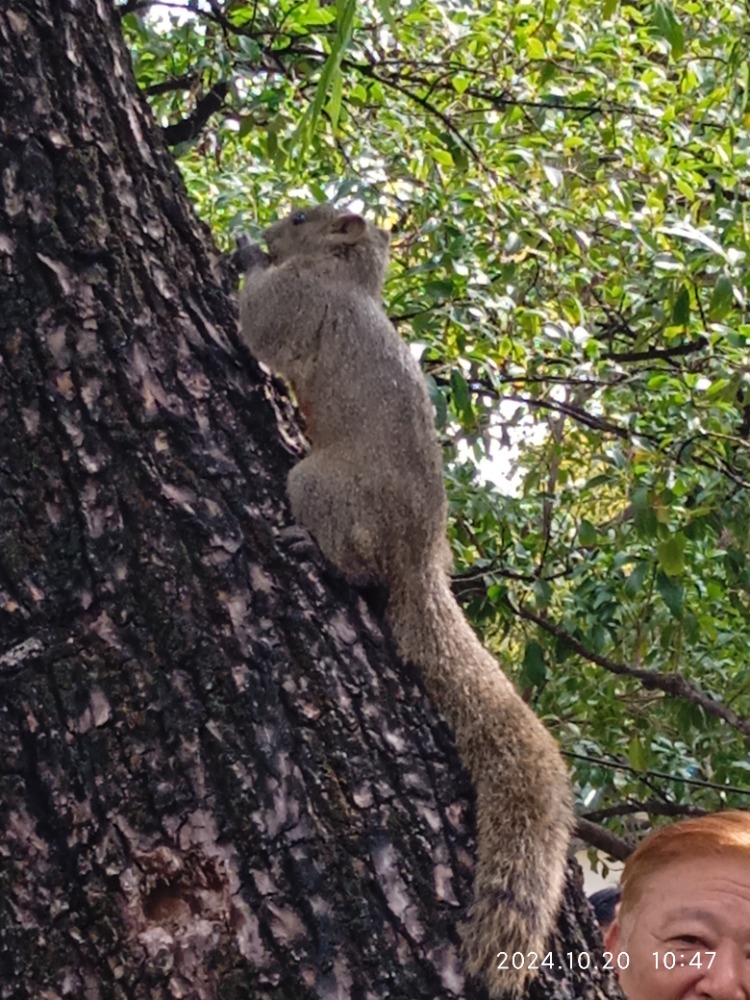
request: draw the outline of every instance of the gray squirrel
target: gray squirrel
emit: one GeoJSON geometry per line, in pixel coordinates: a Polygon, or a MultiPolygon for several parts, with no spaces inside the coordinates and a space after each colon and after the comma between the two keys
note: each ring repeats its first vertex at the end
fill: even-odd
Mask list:
{"type": "Polygon", "coordinates": [[[389,256],[390,235],[357,214],[322,204],[300,210],[270,226],[263,234],[269,253],[254,244],[241,245],[235,258],[246,274],[240,298],[241,335],[256,358],[290,381],[306,419],[311,451],[288,475],[288,493],[295,521],[312,533],[325,556],[353,583],[384,583],[388,589],[386,616],[400,656],[420,668],[427,691],[454,731],[457,748],[476,788],[478,851],[473,903],[460,935],[466,972],[484,982],[493,997],[505,996],[524,986],[536,953],[541,964],[560,904],[573,812],[569,777],[555,741],[479,641],[451,593],[442,458],[422,370],[385,315],[380,298],[389,256]],[[510,959],[515,952],[523,956],[516,969],[510,959]]]}

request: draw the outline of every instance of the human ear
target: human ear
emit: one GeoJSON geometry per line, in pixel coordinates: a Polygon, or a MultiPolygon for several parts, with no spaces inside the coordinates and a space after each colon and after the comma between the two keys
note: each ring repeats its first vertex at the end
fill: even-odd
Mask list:
{"type": "Polygon", "coordinates": [[[613,956],[612,966],[617,973],[619,965],[616,958],[623,949],[621,928],[617,919],[614,919],[604,934],[604,950],[613,956]]]}

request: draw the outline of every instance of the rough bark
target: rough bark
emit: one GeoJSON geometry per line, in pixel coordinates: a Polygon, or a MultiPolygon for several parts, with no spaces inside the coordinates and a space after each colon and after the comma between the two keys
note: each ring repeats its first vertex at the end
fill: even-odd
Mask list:
{"type": "MultiPolygon", "coordinates": [[[[320,565],[280,546],[276,529],[287,522],[283,480],[299,449],[290,406],[236,341],[234,303],[208,235],[193,217],[179,175],[135,86],[114,11],[104,0],[9,0],[0,10],[0,830],[0,998],[36,998],[482,998],[461,976],[455,925],[471,896],[471,796],[449,738],[409,669],[397,663],[366,603],[320,565]]],[[[594,932],[578,891],[572,886],[561,923],[560,963],[593,950],[594,932]]],[[[596,975],[558,975],[535,986],[529,997],[601,997],[596,975]]]]}

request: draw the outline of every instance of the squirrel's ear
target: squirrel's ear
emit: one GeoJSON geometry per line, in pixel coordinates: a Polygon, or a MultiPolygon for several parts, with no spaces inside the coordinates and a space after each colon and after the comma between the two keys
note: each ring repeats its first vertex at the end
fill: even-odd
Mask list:
{"type": "Polygon", "coordinates": [[[336,243],[353,244],[357,242],[364,236],[366,229],[366,223],[362,216],[351,213],[347,213],[337,217],[332,223],[331,232],[331,242],[336,243]]]}

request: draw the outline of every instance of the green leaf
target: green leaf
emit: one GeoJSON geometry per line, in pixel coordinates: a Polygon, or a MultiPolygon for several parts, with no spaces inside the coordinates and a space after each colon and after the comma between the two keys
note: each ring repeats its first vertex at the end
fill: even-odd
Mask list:
{"type": "Polygon", "coordinates": [[[444,166],[452,167],[454,164],[453,158],[450,153],[446,150],[438,148],[433,148],[430,152],[430,156],[438,163],[444,166]]]}
{"type": "Polygon", "coordinates": [[[327,96],[340,71],[341,60],[350,42],[353,28],[354,15],[356,10],[356,0],[337,0],[337,32],[331,45],[331,50],[322,70],[313,101],[302,117],[293,135],[287,151],[290,157],[294,151],[302,155],[308,146],[327,96]]]}
{"type": "Polygon", "coordinates": [[[676,326],[688,326],[690,315],[690,293],[688,288],[683,285],[680,290],[675,300],[672,313],[672,324],[676,326]]]}
{"type": "Polygon", "coordinates": [[[448,407],[444,393],[432,375],[428,374],[425,377],[429,396],[435,410],[435,418],[436,426],[441,430],[447,425],[448,419],[448,407]]]}
{"type": "Polygon", "coordinates": [[[724,272],[718,277],[713,290],[709,306],[709,318],[713,321],[718,321],[722,319],[733,305],[734,297],[734,292],[732,280],[724,272]]]}
{"type": "Polygon", "coordinates": [[[639,771],[644,771],[648,769],[650,756],[646,747],[642,740],[637,736],[633,736],[629,742],[628,747],[628,759],[631,767],[639,771]]]}
{"type": "Polygon", "coordinates": [[[734,379],[730,379],[725,377],[721,377],[714,380],[706,391],[706,396],[710,398],[722,396],[721,397],[726,398],[725,391],[728,387],[736,384],[734,379]]]}
{"type": "Polygon", "coordinates": [[[642,591],[645,578],[650,568],[649,563],[644,560],[636,564],[628,576],[625,582],[625,591],[629,596],[634,597],[638,596],[642,591]]]}
{"type": "Polygon", "coordinates": [[[309,3],[301,14],[300,21],[306,27],[326,26],[335,21],[337,15],[334,6],[320,7],[318,3],[309,3]]]}
{"type": "Polygon", "coordinates": [[[707,723],[708,719],[701,707],[685,699],[680,699],[675,708],[675,712],[679,727],[682,733],[688,734],[697,731],[704,731],[707,723]]]}
{"type": "Polygon", "coordinates": [[[534,36],[532,36],[526,40],[526,50],[528,58],[534,60],[540,60],[545,58],[546,54],[544,46],[540,39],[534,36]]]}
{"type": "Polygon", "coordinates": [[[598,539],[598,533],[596,528],[593,523],[584,519],[579,523],[578,530],[578,537],[580,544],[586,547],[596,546],[598,539]]]}
{"type": "Polygon", "coordinates": [[[548,606],[552,598],[552,588],[549,582],[542,579],[537,579],[534,585],[534,594],[537,607],[543,608],[548,606]]]}
{"type": "Polygon", "coordinates": [[[451,389],[453,405],[456,412],[465,419],[471,420],[473,417],[473,413],[471,405],[471,397],[468,385],[463,375],[458,369],[454,368],[451,374],[451,389]]]}
{"type": "Polygon", "coordinates": [[[738,110],[741,118],[745,116],[750,98],[750,62],[746,61],[742,64],[738,76],[741,83],[741,94],[740,105],[738,110]]]}
{"type": "Polygon", "coordinates": [[[668,226],[660,227],[659,232],[675,236],[695,244],[722,258],[726,259],[727,255],[723,247],[707,233],[687,221],[681,221],[668,226]]]}
{"type": "Polygon", "coordinates": [[[649,491],[643,487],[635,491],[632,495],[631,502],[633,507],[634,517],[634,521],[637,529],[642,536],[651,537],[656,533],[657,525],[657,519],[649,498],[649,491]]]}
{"type": "Polygon", "coordinates": [[[684,596],[684,590],[681,582],[668,576],[662,572],[658,572],[656,582],[657,588],[663,600],[674,617],[679,619],[682,613],[684,596]]]}
{"type": "Polygon", "coordinates": [[[677,533],[658,545],[657,550],[659,565],[668,576],[680,576],[684,571],[684,556],[686,539],[683,533],[677,533]]]}
{"type": "Polygon", "coordinates": [[[261,47],[255,39],[240,35],[237,39],[237,45],[238,49],[249,63],[255,64],[259,61],[262,51],[261,47]]]}
{"type": "Polygon", "coordinates": [[[531,641],[526,644],[521,673],[523,681],[527,684],[535,686],[541,686],[545,681],[547,677],[547,670],[545,662],[543,647],[538,642],[531,641]]]}
{"type": "Polygon", "coordinates": [[[343,92],[343,82],[341,73],[337,73],[332,82],[330,97],[327,107],[332,129],[336,132],[340,115],[343,92]]]}
{"type": "Polygon", "coordinates": [[[662,0],[656,0],[653,13],[654,23],[659,34],[667,40],[672,50],[672,55],[676,58],[680,58],[685,51],[685,38],[684,31],[671,6],[662,0]]]}

